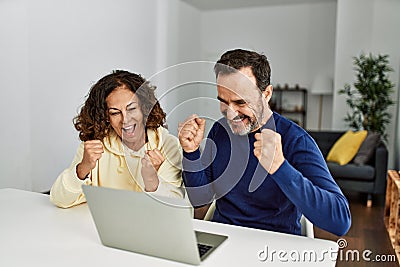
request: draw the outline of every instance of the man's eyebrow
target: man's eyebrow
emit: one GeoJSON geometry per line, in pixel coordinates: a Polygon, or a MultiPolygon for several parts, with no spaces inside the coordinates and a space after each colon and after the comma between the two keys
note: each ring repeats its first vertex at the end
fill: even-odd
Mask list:
{"type": "MultiPolygon", "coordinates": [[[[238,105],[246,104],[247,102],[243,99],[240,99],[236,100],[230,101],[238,105]]],[[[221,98],[222,97],[217,96],[217,99],[221,102],[226,103],[224,104],[228,104],[228,101],[221,98]]]]}
{"type": "Polygon", "coordinates": [[[227,101],[223,99],[219,96],[217,96],[217,98],[219,101],[227,104],[227,101]]]}
{"type": "Polygon", "coordinates": [[[246,104],[247,102],[243,99],[239,99],[237,100],[231,101],[237,104],[246,104]]]}

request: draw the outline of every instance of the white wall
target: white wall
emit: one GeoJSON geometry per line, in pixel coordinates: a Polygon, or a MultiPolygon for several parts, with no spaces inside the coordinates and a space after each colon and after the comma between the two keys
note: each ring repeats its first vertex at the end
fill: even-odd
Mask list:
{"type": "MultiPolygon", "coordinates": [[[[209,11],[202,14],[202,47],[204,59],[216,61],[225,50],[236,48],[245,48],[264,53],[270,60],[272,75],[271,81],[274,85],[278,84],[283,85],[287,83],[291,86],[298,84],[309,89],[316,75],[322,72],[333,78],[334,64],[336,7],[336,2],[319,3],[260,7],[254,8],[209,11]]],[[[309,94],[307,128],[316,130],[318,123],[318,105],[319,97],[309,94]]],[[[330,96],[324,99],[323,122],[322,128],[330,128],[331,122],[331,113],[330,96]]]]}
{"type": "MultiPolygon", "coordinates": [[[[362,52],[377,54],[389,54],[390,65],[395,69],[391,76],[394,83],[398,82],[399,73],[400,51],[400,16],[398,15],[400,10],[400,1],[394,0],[338,0],[337,21],[337,27],[334,88],[337,91],[343,87],[345,83],[353,84],[355,77],[354,69],[352,57],[357,56],[362,52]]],[[[333,118],[332,129],[347,129],[343,120],[348,110],[344,96],[340,96],[335,93],[333,100],[333,118]]],[[[392,121],[388,126],[387,130],[389,137],[388,147],[389,151],[389,168],[393,168],[395,158],[394,149],[396,113],[396,105],[388,110],[393,114],[392,121]]],[[[398,92],[399,84],[396,84],[395,92],[392,99],[398,99],[398,92]]]]}
{"type": "MultiPolygon", "coordinates": [[[[72,122],[92,85],[103,76],[115,69],[124,69],[143,74],[147,78],[153,77],[158,88],[156,94],[161,96],[178,83],[182,70],[169,76],[156,75],[166,68],[182,62],[199,59],[201,54],[200,41],[200,11],[179,0],[153,0],[149,1],[135,0],[100,1],[96,0],[81,1],[41,0],[28,1],[24,0],[0,0],[0,34],[2,38],[0,44],[0,66],[1,74],[0,85],[8,100],[0,107],[3,114],[9,114],[4,121],[5,127],[0,135],[5,153],[0,157],[0,188],[9,187],[38,191],[47,191],[61,171],[69,165],[79,143],[78,134],[74,128],[72,122]]],[[[179,90],[162,99],[162,104],[167,112],[171,110],[183,100],[191,97],[190,90],[179,90]]],[[[189,114],[188,106],[184,111],[169,118],[172,132],[176,132],[179,116],[189,114]]]]}
{"type": "Polygon", "coordinates": [[[30,162],[31,156],[30,152],[31,142],[30,112],[31,108],[30,96],[28,62],[28,34],[27,1],[21,0],[6,0],[0,2],[0,85],[2,96],[0,111],[2,115],[2,125],[0,133],[0,139],[2,151],[0,155],[0,187],[31,188],[30,171],[31,166],[30,162]]]}
{"type": "Polygon", "coordinates": [[[107,1],[78,1],[45,0],[25,1],[0,1],[0,35],[10,37],[1,40],[1,55],[0,68],[5,75],[0,79],[0,85],[6,97],[1,113],[8,114],[1,135],[4,151],[1,156],[0,187],[14,187],[37,191],[47,191],[59,173],[70,164],[79,142],[72,121],[91,86],[94,82],[114,69],[125,69],[149,76],[156,72],[156,63],[155,56],[157,19],[155,15],[156,1],[133,1],[129,0],[107,1]]]}
{"type": "MultiPolygon", "coordinates": [[[[400,1],[396,0],[388,0],[382,1],[374,0],[374,12],[372,34],[373,37],[372,42],[372,52],[375,53],[388,54],[390,57],[390,64],[394,70],[390,75],[392,82],[395,83],[395,91],[393,94],[393,99],[400,99],[399,90],[400,86],[398,78],[400,74],[400,1]]],[[[395,151],[394,146],[396,138],[396,132],[398,132],[398,128],[396,128],[396,118],[398,115],[396,112],[398,103],[396,100],[396,106],[389,107],[389,112],[393,115],[390,123],[387,128],[388,135],[389,135],[388,141],[389,155],[389,168],[393,169],[397,163],[399,165],[398,159],[399,151],[395,151]]]]}
{"type": "Polygon", "coordinates": [[[183,121],[186,117],[197,109],[197,105],[182,105],[181,103],[195,96],[197,92],[195,88],[188,86],[179,86],[184,83],[191,82],[198,77],[197,71],[189,64],[181,64],[200,60],[201,51],[200,40],[201,40],[200,31],[201,11],[179,0],[159,0],[158,13],[158,17],[160,18],[157,48],[157,72],[150,78],[151,82],[158,87],[157,94],[159,100],[167,115],[167,122],[169,131],[173,134],[177,135],[178,122],[183,121]]]}

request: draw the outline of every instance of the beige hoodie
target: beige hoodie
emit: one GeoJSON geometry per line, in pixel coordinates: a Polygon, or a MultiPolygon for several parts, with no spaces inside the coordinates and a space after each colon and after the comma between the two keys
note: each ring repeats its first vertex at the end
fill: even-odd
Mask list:
{"type": "Polygon", "coordinates": [[[103,139],[104,151],[103,155],[98,161],[95,168],[91,172],[88,178],[82,180],[77,177],[76,170],[76,166],[81,162],[83,155],[84,147],[82,142],[79,147],[71,165],[60,174],[53,185],[50,192],[50,200],[56,205],[63,208],[67,208],[81,203],[86,202],[81,186],[83,184],[129,190],[140,192],[144,191],[144,183],[141,174],[141,160],[147,150],[156,148],[160,150],[163,155],[165,160],[157,172],[160,182],[158,187],[154,194],[170,197],[184,197],[184,190],[182,186],[182,175],[181,171],[182,151],[178,139],[172,135],[163,127],[160,127],[156,130],[147,130],[148,142],[138,151],[133,151],[123,145],[120,138],[114,132],[103,139]]]}

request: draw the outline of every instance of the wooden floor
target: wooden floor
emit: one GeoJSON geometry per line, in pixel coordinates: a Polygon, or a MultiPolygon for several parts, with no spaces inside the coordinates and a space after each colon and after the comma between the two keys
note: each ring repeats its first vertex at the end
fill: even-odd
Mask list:
{"type": "Polygon", "coordinates": [[[383,220],[384,206],[384,197],[373,197],[373,206],[370,208],[366,207],[367,196],[363,194],[344,192],[349,201],[352,218],[352,225],[348,233],[344,237],[339,237],[322,230],[314,227],[315,237],[332,240],[337,242],[339,238],[343,239],[339,245],[347,243],[346,247],[339,250],[337,265],[338,267],[347,266],[363,266],[394,267],[399,265],[393,249],[383,220]],[[363,259],[362,254],[365,253],[367,260],[370,259],[370,262],[363,259]]]}

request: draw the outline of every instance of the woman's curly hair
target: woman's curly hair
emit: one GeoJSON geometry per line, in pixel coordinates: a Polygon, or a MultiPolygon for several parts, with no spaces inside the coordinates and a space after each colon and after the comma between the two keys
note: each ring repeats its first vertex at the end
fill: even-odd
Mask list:
{"type": "Polygon", "coordinates": [[[154,94],[156,87],[152,85],[142,77],[140,75],[121,70],[117,70],[100,79],[97,83],[92,86],[85,102],[81,109],[79,114],[74,118],[73,122],[75,127],[79,133],[79,137],[82,141],[93,140],[103,140],[112,129],[109,122],[109,117],[106,99],[109,94],[115,89],[119,87],[124,86],[132,91],[139,98],[139,106],[143,114],[143,123],[147,129],[154,129],[164,125],[166,116],[154,94]]]}

